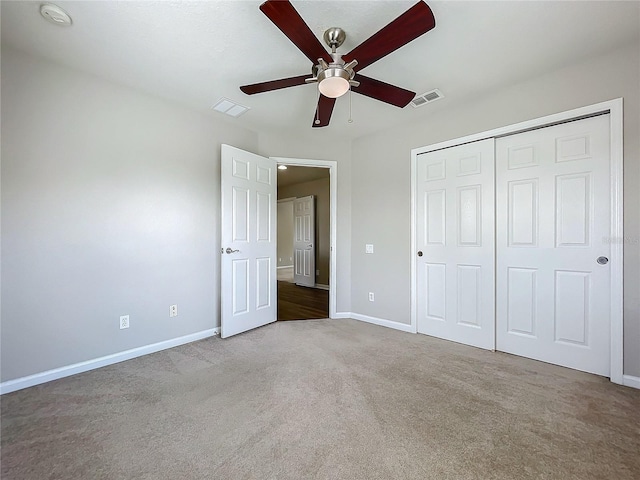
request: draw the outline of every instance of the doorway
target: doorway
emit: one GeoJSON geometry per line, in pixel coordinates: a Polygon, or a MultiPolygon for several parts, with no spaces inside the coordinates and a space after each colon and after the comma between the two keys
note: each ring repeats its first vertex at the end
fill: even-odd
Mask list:
{"type": "Polygon", "coordinates": [[[303,166],[290,164],[286,161],[278,161],[277,204],[277,256],[278,320],[296,320],[330,318],[331,230],[331,181],[330,168],[323,166],[303,166]]]}
{"type": "Polygon", "coordinates": [[[277,321],[277,167],[278,163],[327,169],[329,174],[329,221],[328,314],[321,317],[336,318],[336,302],[337,280],[336,270],[337,180],[337,161],[264,157],[223,143],[221,147],[221,250],[221,281],[220,295],[221,319],[220,336],[225,338],[277,321]]]}

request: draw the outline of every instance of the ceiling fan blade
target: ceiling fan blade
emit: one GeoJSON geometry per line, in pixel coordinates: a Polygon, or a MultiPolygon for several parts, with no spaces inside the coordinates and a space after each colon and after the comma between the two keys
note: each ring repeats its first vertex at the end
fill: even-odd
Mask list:
{"type": "Polygon", "coordinates": [[[415,93],[411,91],[371,78],[358,74],[356,80],[360,82],[359,87],[351,87],[353,92],[361,94],[401,108],[405,107],[415,97],[415,93]]]}
{"type": "Polygon", "coordinates": [[[435,27],[435,19],[429,6],[424,1],[420,1],[415,5],[344,56],[343,60],[347,63],[355,59],[359,62],[354,69],[356,71],[361,70],[408,43],[435,27]]]}
{"type": "Polygon", "coordinates": [[[326,50],[302,18],[288,0],[268,0],[258,8],[302,51],[305,56],[311,60],[315,66],[319,57],[328,62],[332,62],[331,58],[326,50]]]}
{"type": "Polygon", "coordinates": [[[329,125],[330,120],[335,103],[336,99],[334,98],[325,97],[324,95],[320,95],[315,116],[313,122],[312,127],[324,127],[329,125]],[[319,123],[315,122],[319,119],[319,123]]]}
{"type": "Polygon", "coordinates": [[[311,74],[307,74],[294,77],[258,83],[249,85],[241,86],[240,90],[246,94],[251,95],[264,92],[296,86],[305,84],[305,79],[311,78],[311,74]]]}

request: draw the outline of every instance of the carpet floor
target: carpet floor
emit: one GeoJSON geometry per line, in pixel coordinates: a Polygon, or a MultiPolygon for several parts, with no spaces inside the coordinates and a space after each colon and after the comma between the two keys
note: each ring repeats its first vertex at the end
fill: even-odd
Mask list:
{"type": "Polygon", "coordinates": [[[351,479],[640,479],[640,391],[612,384],[607,379],[506,354],[489,352],[421,335],[409,334],[351,320],[308,320],[297,322],[280,322],[228,339],[208,339],[2,396],[1,401],[1,471],[3,480],[41,479],[351,479]]]}

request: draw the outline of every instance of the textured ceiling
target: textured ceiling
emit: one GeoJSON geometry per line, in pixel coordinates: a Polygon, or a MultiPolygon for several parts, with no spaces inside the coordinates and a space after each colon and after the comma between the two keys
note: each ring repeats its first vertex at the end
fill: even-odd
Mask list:
{"type": "MultiPolygon", "coordinates": [[[[359,95],[353,94],[353,124],[348,124],[348,95],[338,100],[330,127],[311,130],[317,93],[315,85],[307,85],[251,96],[239,92],[240,85],[309,73],[310,61],[258,10],[260,0],[191,2],[173,1],[119,2],[113,1],[55,1],[73,17],[74,25],[66,29],[45,22],[39,14],[39,2],[2,2],[2,42],[16,48],[176,102],[256,131],[285,131],[293,135],[316,136],[325,139],[336,136],[353,138],[405,122],[413,122],[452,104],[633,42],[640,42],[640,2],[517,2],[429,2],[437,21],[435,29],[362,71],[366,75],[421,93],[438,87],[447,98],[425,107],[400,109],[359,95]],[[250,107],[250,112],[233,120],[209,109],[222,96],[250,107]]],[[[341,52],[349,51],[413,5],[414,1],[291,1],[319,39],[326,28],[337,25],[345,29],[348,36],[341,52]]]]}

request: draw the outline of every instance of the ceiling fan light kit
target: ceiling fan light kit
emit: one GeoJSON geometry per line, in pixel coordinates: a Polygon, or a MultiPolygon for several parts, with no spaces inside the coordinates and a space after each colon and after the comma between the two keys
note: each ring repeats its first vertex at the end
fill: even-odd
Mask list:
{"type": "Polygon", "coordinates": [[[239,87],[241,91],[250,95],[310,83],[317,83],[320,95],[312,127],[323,127],[329,124],[335,101],[350,90],[377,100],[402,108],[411,102],[415,96],[414,92],[358,74],[357,80],[355,79],[357,72],[396,50],[435,27],[435,19],[431,10],[426,3],[420,1],[404,13],[347,54],[342,55],[336,52],[346,38],[346,34],[342,28],[332,27],[324,32],[323,39],[332,51],[328,53],[318,39],[288,0],[268,0],[259,7],[260,9],[302,52],[312,63],[312,78],[303,75],[239,87]]]}
{"type": "MultiPolygon", "coordinates": [[[[351,86],[359,86],[359,82],[353,80],[355,73],[353,69],[357,64],[356,59],[346,65],[339,55],[335,51],[335,44],[330,44],[333,50],[332,54],[333,62],[329,64],[322,58],[318,58],[318,64],[313,66],[312,71],[315,75],[311,78],[305,79],[305,83],[318,83],[318,89],[323,96],[330,98],[337,98],[345,94],[351,86]]],[[[327,37],[327,33],[338,30],[342,33],[341,39],[344,40],[345,36],[344,32],[338,28],[333,28],[325,31],[325,40],[327,37]]]]}
{"type": "Polygon", "coordinates": [[[350,88],[348,73],[344,70],[339,68],[333,68],[322,71],[317,80],[320,93],[329,98],[337,98],[345,94],[350,88]]]}

